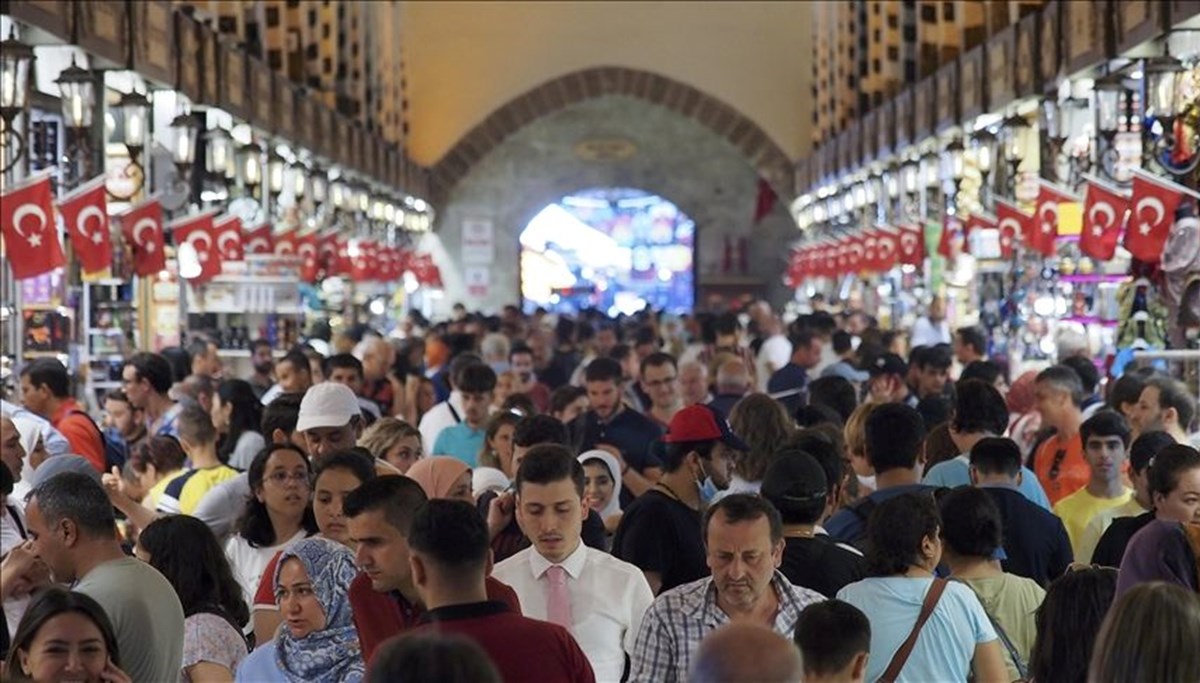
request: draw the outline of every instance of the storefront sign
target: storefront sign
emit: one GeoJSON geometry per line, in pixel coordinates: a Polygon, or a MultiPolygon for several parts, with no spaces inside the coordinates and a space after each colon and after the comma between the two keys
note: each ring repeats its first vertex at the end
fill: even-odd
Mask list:
{"type": "MultiPolygon", "coordinates": [[[[986,100],[984,110],[998,111],[1015,99],[1013,78],[1014,72],[1014,51],[1017,30],[1016,26],[1009,26],[995,36],[987,44],[984,77],[986,100]]],[[[964,118],[967,116],[964,103],[964,118]]],[[[964,82],[966,77],[964,70],[964,82]]]]}
{"type": "Polygon", "coordinates": [[[896,118],[894,101],[887,101],[877,109],[876,132],[876,153],[879,158],[884,158],[892,152],[895,136],[896,118]]]}
{"type": "Polygon", "coordinates": [[[935,132],[941,132],[956,125],[959,121],[959,98],[954,95],[959,92],[960,82],[960,62],[956,60],[948,63],[939,68],[936,74],[937,87],[935,128],[935,132]]]}
{"type": "Polygon", "coordinates": [[[236,118],[249,119],[250,111],[247,87],[247,54],[236,45],[227,40],[218,40],[216,44],[221,63],[220,76],[220,87],[221,91],[220,106],[236,118]]]}
{"type": "Polygon", "coordinates": [[[472,218],[463,220],[462,227],[461,261],[466,264],[493,264],[495,257],[494,227],[491,220],[478,218],[472,218]]]}
{"type": "Polygon", "coordinates": [[[961,95],[960,104],[961,108],[960,113],[963,121],[971,119],[985,112],[988,105],[984,84],[985,70],[985,46],[980,45],[968,52],[960,59],[960,89],[961,95]]]}
{"type": "Polygon", "coordinates": [[[249,82],[248,92],[252,93],[253,98],[252,119],[257,126],[268,131],[274,131],[278,123],[272,119],[272,109],[275,102],[274,82],[274,74],[263,61],[253,58],[247,58],[249,82]]]}
{"type": "Polygon", "coordinates": [[[913,100],[914,90],[910,88],[901,92],[894,101],[895,133],[893,141],[894,147],[898,150],[911,143],[913,139],[914,119],[915,113],[913,107],[913,100]]]}
{"type": "Polygon", "coordinates": [[[1016,41],[1014,59],[1013,83],[1014,97],[1019,98],[1028,97],[1038,92],[1038,62],[1037,58],[1040,45],[1040,24],[1041,16],[1037,13],[1024,17],[1016,26],[1016,41]]]}
{"type": "Polygon", "coordinates": [[[113,0],[93,0],[88,2],[72,3],[78,13],[76,26],[77,34],[76,42],[79,46],[108,63],[117,68],[127,68],[132,60],[131,45],[128,36],[129,3],[113,0]]]}
{"type": "Polygon", "coordinates": [[[175,42],[175,26],[173,18],[172,3],[165,0],[145,0],[131,4],[133,13],[132,22],[135,29],[132,35],[132,49],[133,68],[148,79],[156,81],[161,85],[174,87],[176,75],[175,52],[171,49],[175,42]]]}
{"type": "Polygon", "coordinates": [[[1114,3],[1116,27],[1116,52],[1123,55],[1159,36],[1164,28],[1164,7],[1162,3],[1154,2],[1133,2],[1126,1],[1114,3]]]}
{"type": "Polygon", "coordinates": [[[472,297],[484,298],[489,295],[490,285],[490,272],[488,268],[480,267],[469,267],[464,269],[464,279],[468,295],[472,297]]]}
{"type": "Polygon", "coordinates": [[[44,30],[63,40],[70,40],[76,21],[76,14],[74,10],[77,3],[72,0],[22,0],[18,2],[5,2],[4,7],[5,13],[11,13],[12,19],[32,25],[44,30]]]}
{"type": "Polygon", "coordinates": [[[1057,88],[1062,57],[1060,47],[1060,14],[1061,6],[1059,0],[1053,0],[1045,5],[1041,13],[1041,20],[1039,28],[1039,50],[1037,56],[1039,86],[1043,92],[1049,92],[1057,88]]]}
{"type": "MultiPolygon", "coordinates": [[[[1111,12],[1109,2],[1101,0],[1094,0],[1087,2],[1064,2],[1063,7],[1062,22],[1064,39],[1066,73],[1070,75],[1091,68],[1112,55],[1111,12]]],[[[1119,4],[1140,4],[1123,1],[1119,4]]]]}
{"type": "Polygon", "coordinates": [[[913,141],[920,141],[932,134],[936,113],[935,107],[936,103],[935,91],[936,85],[934,76],[930,76],[917,83],[913,91],[913,141]]]}

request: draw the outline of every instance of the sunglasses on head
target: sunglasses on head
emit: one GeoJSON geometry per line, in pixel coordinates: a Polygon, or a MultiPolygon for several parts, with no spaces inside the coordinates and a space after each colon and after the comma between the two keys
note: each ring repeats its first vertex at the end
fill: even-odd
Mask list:
{"type": "Polygon", "coordinates": [[[1066,456],[1066,449],[1058,449],[1055,453],[1051,467],[1048,474],[1050,479],[1056,479],[1059,475],[1062,463],[1066,456]]]}

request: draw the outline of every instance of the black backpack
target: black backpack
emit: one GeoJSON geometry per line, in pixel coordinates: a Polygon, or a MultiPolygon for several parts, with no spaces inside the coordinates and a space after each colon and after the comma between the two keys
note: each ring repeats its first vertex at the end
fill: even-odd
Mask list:
{"type": "MultiPolygon", "coordinates": [[[[855,538],[849,540],[849,544],[866,554],[867,548],[867,525],[872,514],[879,504],[868,496],[860,499],[848,507],[862,522],[861,531],[855,538]]],[[[948,487],[940,486],[931,488],[926,491],[934,499],[935,504],[947,493],[952,489],[948,487]]]]}

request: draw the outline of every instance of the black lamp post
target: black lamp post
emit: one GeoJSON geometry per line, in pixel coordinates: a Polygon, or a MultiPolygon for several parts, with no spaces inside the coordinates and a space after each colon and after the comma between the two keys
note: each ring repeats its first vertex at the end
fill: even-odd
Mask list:
{"type": "Polygon", "coordinates": [[[0,133],[3,155],[0,159],[0,173],[6,174],[24,158],[27,146],[25,135],[16,129],[15,122],[18,116],[27,115],[29,104],[29,81],[34,54],[34,49],[17,38],[15,26],[11,26],[9,37],[0,43],[0,123],[3,127],[0,133]]]}

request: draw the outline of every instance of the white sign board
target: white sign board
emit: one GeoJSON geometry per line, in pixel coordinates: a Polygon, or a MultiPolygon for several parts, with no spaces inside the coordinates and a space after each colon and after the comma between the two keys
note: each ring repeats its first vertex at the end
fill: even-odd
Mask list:
{"type": "Polygon", "coordinates": [[[490,270],[485,267],[476,267],[466,267],[464,270],[464,280],[468,296],[475,298],[487,298],[490,287],[490,270]]]}
{"type": "Polygon", "coordinates": [[[494,260],[494,229],[493,224],[490,220],[482,219],[465,219],[462,224],[462,250],[461,255],[463,264],[492,264],[494,260]]]}

